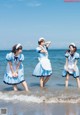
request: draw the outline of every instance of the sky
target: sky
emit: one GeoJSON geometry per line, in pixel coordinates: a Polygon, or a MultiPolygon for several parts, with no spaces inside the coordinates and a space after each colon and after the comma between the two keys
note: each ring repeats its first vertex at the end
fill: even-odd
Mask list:
{"type": "Polygon", "coordinates": [[[59,49],[63,48],[67,48],[70,43],[73,42],[77,45],[78,48],[80,48],[80,2],[64,2],[64,0],[0,0],[0,49],[11,49],[13,45],[17,43],[21,43],[22,44],[24,49],[28,50],[29,49],[34,49],[36,48],[38,44],[37,45],[38,39],[41,37],[43,37],[47,40],[45,41],[50,40],[52,43],[50,47],[52,49],[58,48],[59,49]]]}

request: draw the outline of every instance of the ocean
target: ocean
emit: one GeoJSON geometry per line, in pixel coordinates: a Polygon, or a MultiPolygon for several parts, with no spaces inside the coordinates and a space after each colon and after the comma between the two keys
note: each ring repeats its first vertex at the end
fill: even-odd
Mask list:
{"type": "MultiPolygon", "coordinates": [[[[69,86],[66,90],[65,85],[65,78],[62,77],[62,72],[64,67],[65,61],[65,57],[64,55],[66,50],[61,50],[55,49],[53,50],[49,50],[49,58],[51,62],[53,70],[53,73],[50,79],[46,85],[45,88],[41,89],[40,86],[39,82],[39,78],[32,76],[33,71],[35,67],[38,62],[38,55],[36,51],[34,50],[28,50],[23,51],[23,53],[25,57],[25,59],[23,63],[24,64],[24,68],[25,80],[27,81],[30,91],[29,93],[25,92],[21,85],[22,84],[18,85],[19,90],[18,92],[14,92],[12,88],[12,86],[7,85],[3,83],[3,79],[6,68],[6,66],[7,62],[5,58],[6,54],[10,52],[11,51],[7,51],[1,50],[0,53],[0,108],[8,108],[8,114],[9,115],[58,115],[59,111],[57,111],[57,107],[61,108],[61,110],[64,112],[60,115],[80,115],[79,111],[77,109],[73,109],[79,107],[80,107],[80,89],[77,88],[77,86],[76,79],[75,79],[71,76],[70,75],[69,86]],[[67,109],[71,104],[72,111],[69,111],[69,114],[66,114],[66,111],[63,111],[65,105],[66,103],[67,109]],[[49,114],[48,112],[40,112],[41,109],[43,111],[43,108],[47,109],[44,111],[48,111],[51,113],[49,114]],[[13,111],[9,110],[9,108],[10,108],[13,103],[12,110],[13,111]],[[19,111],[21,111],[21,107],[25,109],[22,109],[22,113],[19,111]],[[17,105],[19,108],[19,110],[16,109],[17,105]],[[52,106],[54,108],[54,112],[52,108],[52,106]],[[33,111],[31,112],[32,109],[30,108],[33,108],[33,111]],[[14,113],[16,114],[11,114],[11,112],[14,113]],[[33,113],[33,114],[30,113],[34,112],[33,113]],[[36,106],[36,110],[35,108],[36,106]],[[14,110],[15,108],[15,112],[14,110]],[[74,113],[76,114],[73,114],[74,113]]],[[[80,61],[79,59],[78,64],[79,70],[80,68],[80,61]]],[[[78,50],[78,53],[80,53],[80,50],[78,50]]]]}

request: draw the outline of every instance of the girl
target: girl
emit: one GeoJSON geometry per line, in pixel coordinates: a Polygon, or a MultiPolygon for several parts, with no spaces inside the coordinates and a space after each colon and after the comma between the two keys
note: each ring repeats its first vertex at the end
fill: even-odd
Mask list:
{"type": "Polygon", "coordinates": [[[39,77],[40,77],[40,86],[43,87],[44,87],[45,83],[46,84],[50,77],[52,73],[52,68],[51,67],[50,60],[48,58],[48,48],[51,43],[49,40],[49,42],[45,42],[45,39],[44,38],[40,38],[38,41],[39,46],[36,48],[38,49],[36,49],[39,55],[39,59],[38,57],[39,61],[39,62],[36,67],[33,73],[34,76],[39,77]]]}
{"type": "Polygon", "coordinates": [[[4,76],[4,81],[3,82],[9,85],[13,85],[13,86],[14,91],[17,91],[18,90],[17,85],[17,84],[22,83],[22,84],[26,91],[28,91],[28,87],[26,81],[24,79],[24,70],[22,62],[24,59],[24,55],[20,53],[22,53],[22,45],[21,44],[17,44],[13,46],[12,51],[11,53],[10,51],[10,53],[6,55],[6,59],[8,63],[7,66],[6,70],[6,74],[4,76]]]}
{"type": "Polygon", "coordinates": [[[64,67],[63,76],[64,77],[66,77],[65,86],[68,87],[68,82],[70,74],[71,75],[76,79],[78,87],[80,88],[79,74],[79,70],[77,66],[78,58],[79,60],[79,54],[75,51],[77,51],[77,48],[75,44],[73,43],[72,42],[69,46],[69,50],[67,51],[65,55],[66,59],[66,63],[64,67]]]}

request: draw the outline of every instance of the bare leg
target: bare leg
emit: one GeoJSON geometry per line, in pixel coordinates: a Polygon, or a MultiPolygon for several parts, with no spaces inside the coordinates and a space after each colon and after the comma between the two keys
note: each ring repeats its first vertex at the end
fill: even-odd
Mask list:
{"type": "Polygon", "coordinates": [[[48,78],[47,76],[44,80],[44,85],[47,83],[50,77],[49,75],[48,78]]]}
{"type": "Polygon", "coordinates": [[[78,88],[80,88],[80,82],[79,78],[76,78],[78,88]]]}
{"type": "Polygon", "coordinates": [[[14,91],[18,91],[17,85],[13,85],[13,87],[14,91]]]}
{"type": "Polygon", "coordinates": [[[66,89],[68,86],[69,74],[67,74],[65,84],[66,89]]]}
{"type": "Polygon", "coordinates": [[[29,91],[28,86],[25,80],[23,83],[22,81],[22,86],[24,87],[26,91],[29,91]]]}
{"type": "Polygon", "coordinates": [[[41,77],[40,80],[40,87],[44,88],[42,87],[44,87],[43,83],[44,85],[44,77],[41,77]]]}

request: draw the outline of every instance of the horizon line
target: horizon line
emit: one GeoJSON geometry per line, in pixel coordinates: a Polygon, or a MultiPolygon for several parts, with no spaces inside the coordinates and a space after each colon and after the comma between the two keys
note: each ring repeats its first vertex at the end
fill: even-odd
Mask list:
{"type": "MultiPolygon", "coordinates": [[[[49,48],[49,50],[67,50],[69,48],[49,48]]],[[[0,49],[0,51],[11,51],[11,49],[0,49]]],[[[28,51],[35,50],[37,49],[23,49],[23,51],[28,51]]],[[[76,49],[79,50],[80,50],[80,48],[76,49]]]]}

